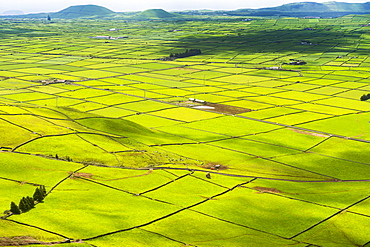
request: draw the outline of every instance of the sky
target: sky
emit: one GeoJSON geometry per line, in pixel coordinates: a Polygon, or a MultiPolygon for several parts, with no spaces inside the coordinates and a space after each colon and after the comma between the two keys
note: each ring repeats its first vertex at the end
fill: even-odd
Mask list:
{"type": "MultiPolygon", "coordinates": [[[[116,12],[135,11],[140,11],[148,9],[159,8],[169,11],[178,10],[194,10],[199,9],[222,10],[233,10],[243,8],[251,8],[272,7],[294,2],[327,2],[330,0],[187,0],[183,1],[179,0],[104,0],[0,0],[0,14],[8,10],[20,10],[26,13],[55,12],[59,11],[73,5],[78,5],[93,4],[106,7],[116,12]]],[[[359,3],[368,2],[369,0],[337,0],[337,2],[359,3]]]]}

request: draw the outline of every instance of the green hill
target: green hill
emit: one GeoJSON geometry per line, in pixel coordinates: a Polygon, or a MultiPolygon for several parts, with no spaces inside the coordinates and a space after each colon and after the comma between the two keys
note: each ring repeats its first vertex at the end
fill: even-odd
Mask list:
{"type": "Polygon", "coordinates": [[[67,19],[93,16],[97,16],[108,15],[116,12],[114,12],[104,7],[95,5],[80,5],[76,6],[71,6],[65,9],[50,15],[53,18],[67,18],[67,19]]]}
{"type": "Polygon", "coordinates": [[[143,19],[166,19],[178,17],[176,15],[168,12],[162,9],[149,9],[144,11],[143,11],[136,15],[134,18],[143,19]]]}

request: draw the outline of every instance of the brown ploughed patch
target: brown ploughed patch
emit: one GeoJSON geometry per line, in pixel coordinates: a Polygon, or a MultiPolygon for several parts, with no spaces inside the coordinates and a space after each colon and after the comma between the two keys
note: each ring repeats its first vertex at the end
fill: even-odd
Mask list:
{"type": "Polygon", "coordinates": [[[309,135],[314,136],[326,138],[330,137],[330,136],[318,133],[305,131],[300,130],[296,129],[294,129],[288,128],[291,130],[297,133],[309,135]]]}
{"type": "Polygon", "coordinates": [[[219,113],[234,114],[238,114],[248,112],[252,111],[251,110],[246,108],[239,107],[227,105],[214,103],[206,103],[203,105],[213,107],[215,108],[211,111],[214,111],[219,113]]]}
{"type": "Polygon", "coordinates": [[[219,113],[232,114],[238,114],[242,113],[249,112],[252,110],[250,109],[222,104],[207,102],[206,101],[201,103],[196,101],[186,100],[188,101],[180,101],[176,102],[176,105],[182,106],[195,108],[199,109],[203,110],[207,110],[219,113]],[[202,109],[201,106],[210,107],[208,108],[204,108],[202,109]]]}
{"type": "Polygon", "coordinates": [[[266,193],[264,192],[273,193],[281,193],[279,194],[283,193],[283,192],[275,188],[260,187],[259,186],[255,187],[252,188],[258,191],[258,193],[266,193]]]}
{"type": "Polygon", "coordinates": [[[82,178],[80,177],[85,178],[91,179],[93,175],[94,174],[88,173],[82,173],[76,172],[78,173],[73,173],[71,177],[70,178],[72,179],[77,178],[82,178]]]}
{"type": "Polygon", "coordinates": [[[16,246],[34,244],[46,244],[46,243],[39,241],[29,236],[18,236],[16,237],[0,237],[0,246],[16,246]]]}

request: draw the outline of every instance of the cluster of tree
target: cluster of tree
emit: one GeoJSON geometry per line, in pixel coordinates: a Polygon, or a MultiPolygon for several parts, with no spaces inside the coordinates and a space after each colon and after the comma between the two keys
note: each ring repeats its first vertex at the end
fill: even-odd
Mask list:
{"type": "Polygon", "coordinates": [[[73,161],[72,158],[71,158],[68,156],[63,157],[59,157],[58,154],[55,154],[55,159],[65,160],[69,162],[72,162],[73,161]]]}
{"type": "Polygon", "coordinates": [[[170,58],[183,58],[196,55],[200,55],[201,54],[201,50],[199,49],[186,49],[186,51],[182,53],[174,53],[174,54],[172,53],[170,54],[170,58]]]}
{"type": "Polygon", "coordinates": [[[19,205],[13,202],[11,202],[10,211],[14,214],[19,214],[24,213],[32,209],[38,203],[42,202],[46,196],[46,191],[45,186],[41,185],[42,186],[37,187],[33,195],[33,197],[28,196],[21,199],[19,205]]]}
{"type": "Polygon", "coordinates": [[[369,99],[370,99],[370,94],[365,94],[361,96],[360,99],[361,101],[365,101],[369,99]]]}
{"type": "Polygon", "coordinates": [[[306,62],[299,60],[297,60],[291,59],[291,62],[287,63],[283,63],[283,64],[290,65],[303,65],[308,64],[306,62]]]}

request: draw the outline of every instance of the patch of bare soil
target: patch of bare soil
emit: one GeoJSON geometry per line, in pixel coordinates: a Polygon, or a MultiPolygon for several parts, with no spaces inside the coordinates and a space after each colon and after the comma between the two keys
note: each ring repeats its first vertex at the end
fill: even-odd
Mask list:
{"type": "Polygon", "coordinates": [[[77,172],[79,173],[73,173],[71,177],[70,177],[71,179],[78,178],[83,177],[81,178],[86,178],[91,179],[93,176],[93,174],[89,173],[81,173],[77,172]]]}
{"type": "Polygon", "coordinates": [[[9,237],[11,238],[5,237],[0,237],[0,246],[16,246],[34,244],[47,244],[44,242],[42,242],[35,239],[29,236],[18,236],[16,237],[9,237]]]}
{"type": "Polygon", "coordinates": [[[202,168],[214,170],[224,170],[228,169],[228,167],[221,164],[217,162],[209,162],[201,166],[202,168]]]}
{"type": "Polygon", "coordinates": [[[190,107],[201,109],[203,109],[200,107],[204,106],[204,109],[209,110],[220,113],[231,114],[238,114],[248,112],[252,111],[251,110],[251,109],[221,104],[216,103],[196,101],[189,100],[187,101],[178,101],[177,105],[181,106],[190,107]],[[209,106],[209,109],[205,108],[209,106]]]}
{"type": "Polygon", "coordinates": [[[331,137],[327,135],[326,135],[313,132],[302,131],[297,129],[291,129],[291,128],[289,129],[297,133],[309,135],[314,136],[326,138],[331,137]]]}
{"type": "Polygon", "coordinates": [[[252,110],[250,109],[239,107],[227,105],[214,103],[206,103],[203,105],[213,107],[215,108],[211,111],[213,111],[221,113],[232,114],[238,114],[242,113],[249,112],[252,110]]]}
{"type": "Polygon", "coordinates": [[[265,192],[272,193],[278,193],[280,194],[285,193],[275,188],[260,187],[258,186],[256,187],[254,187],[252,188],[258,191],[258,193],[267,193],[265,192]]]}
{"type": "Polygon", "coordinates": [[[43,246],[51,246],[59,244],[70,243],[85,243],[81,240],[78,240],[72,241],[69,239],[65,239],[64,241],[46,242],[39,241],[29,236],[17,236],[15,237],[0,237],[0,246],[25,246],[33,244],[43,246]]]}

